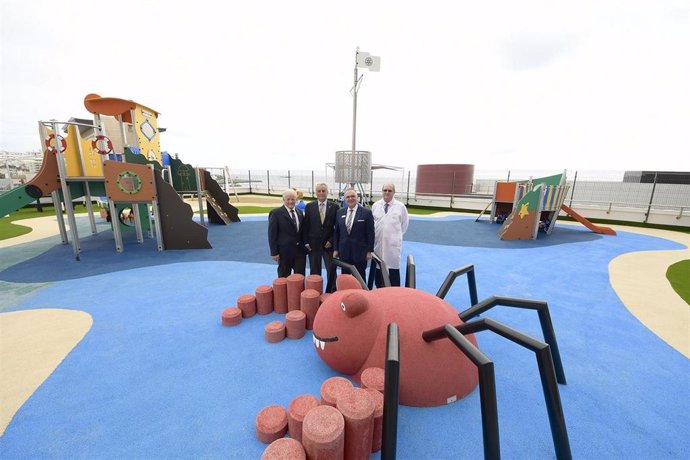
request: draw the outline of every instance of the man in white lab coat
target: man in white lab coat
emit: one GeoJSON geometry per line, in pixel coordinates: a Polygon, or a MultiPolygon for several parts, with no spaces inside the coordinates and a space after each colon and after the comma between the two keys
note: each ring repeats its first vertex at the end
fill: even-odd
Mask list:
{"type": "MultiPolygon", "coordinates": [[[[407,230],[409,222],[408,212],[404,204],[394,198],[395,192],[395,184],[385,184],[382,189],[383,198],[374,203],[372,209],[375,225],[375,242],[374,251],[386,264],[389,270],[389,276],[392,286],[400,286],[400,273],[401,255],[403,235],[407,230]]],[[[377,270],[376,287],[383,287],[382,275],[377,270]]]]}

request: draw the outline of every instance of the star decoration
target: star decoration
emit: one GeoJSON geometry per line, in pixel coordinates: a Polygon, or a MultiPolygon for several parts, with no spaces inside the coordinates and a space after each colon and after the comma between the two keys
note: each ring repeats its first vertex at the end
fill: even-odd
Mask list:
{"type": "Polygon", "coordinates": [[[522,204],[521,208],[518,214],[519,214],[520,218],[524,218],[525,216],[529,214],[528,207],[529,206],[525,203],[523,204],[522,204]]]}

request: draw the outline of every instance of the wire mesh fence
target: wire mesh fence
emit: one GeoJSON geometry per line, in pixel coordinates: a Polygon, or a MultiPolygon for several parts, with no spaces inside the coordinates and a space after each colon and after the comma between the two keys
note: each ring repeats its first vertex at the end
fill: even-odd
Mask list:
{"type": "MultiPolygon", "coordinates": [[[[625,173],[621,171],[578,171],[567,174],[568,194],[564,203],[571,205],[584,205],[602,207],[616,206],[643,209],[650,207],[654,209],[674,209],[689,208],[685,211],[690,213],[690,173],[663,173],[646,175],[641,172],[625,173]]],[[[280,194],[286,189],[291,188],[302,191],[306,197],[313,197],[316,184],[325,183],[328,187],[332,198],[339,197],[349,184],[336,183],[333,168],[322,170],[232,170],[228,183],[243,193],[280,194]]],[[[453,187],[450,183],[451,193],[442,196],[471,196],[492,198],[497,181],[515,181],[553,175],[554,171],[500,170],[476,170],[472,184],[453,187]]],[[[394,184],[398,199],[407,200],[419,198],[416,192],[417,175],[410,171],[393,171],[377,170],[372,172],[368,182],[360,185],[369,199],[377,199],[384,184],[394,184]]]]}
{"type": "MultiPolygon", "coordinates": [[[[646,210],[671,210],[686,215],[690,214],[690,172],[620,171],[585,171],[567,171],[567,184],[570,188],[564,202],[570,206],[580,206],[604,209],[615,207],[646,210]]],[[[384,184],[394,184],[397,198],[413,204],[448,203],[453,207],[453,197],[493,198],[496,181],[516,181],[552,175],[561,171],[545,170],[513,170],[505,169],[487,170],[475,169],[470,182],[456,181],[454,176],[445,175],[437,180],[445,182],[439,185],[449,194],[417,194],[417,172],[397,169],[373,169],[366,183],[357,184],[357,189],[364,194],[364,201],[372,201],[379,198],[384,184]],[[444,202],[443,197],[451,198],[444,202]]],[[[207,168],[216,180],[230,193],[253,193],[278,195],[288,188],[301,190],[307,198],[315,196],[315,185],[325,183],[329,188],[331,198],[339,198],[350,184],[336,182],[335,167],[331,164],[319,170],[229,170],[223,167],[207,168]]],[[[38,153],[30,157],[5,156],[0,163],[0,192],[7,191],[29,180],[39,169],[40,159],[38,153]]]]}

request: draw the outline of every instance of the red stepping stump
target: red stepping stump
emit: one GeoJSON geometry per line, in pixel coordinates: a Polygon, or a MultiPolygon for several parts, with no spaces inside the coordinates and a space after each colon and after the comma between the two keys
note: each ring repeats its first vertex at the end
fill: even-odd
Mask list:
{"type": "Polygon", "coordinates": [[[273,294],[274,310],[276,313],[283,314],[287,313],[288,309],[287,284],[287,278],[281,277],[275,279],[272,284],[273,288],[273,294]]]}
{"type": "Polygon", "coordinates": [[[284,323],[280,321],[274,321],[267,324],[264,328],[264,332],[265,340],[271,343],[276,343],[281,341],[285,338],[286,334],[286,328],[284,323]]]}
{"type": "Polygon", "coordinates": [[[310,410],[304,418],[302,428],[302,443],[309,459],[326,460],[340,460],[344,459],[345,424],[343,416],[335,407],[321,405],[310,410]]]}
{"type": "Polygon", "coordinates": [[[385,375],[384,369],[376,367],[371,367],[364,370],[361,375],[361,388],[370,388],[379,391],[383,394],[384,389],[384,385],[385,375]]]}
{"type": "Polygon", "coordinates": [[[345,426],[345,458],[350,459],[369,459],[371,454],[373,430],[374,430],[374,414],[376,405],[369,393],[366,389],[358,388],[353,387],[342,391],[338,397],[336,408],[341,412],[344,418],[345,426]]]}
{"type": "Polygon", "coordinates": [[[234,307],[230,307],[223,310],[221,317],[223,326],[234,326],[240,324],[242,317],[242,311],[238,308],[234,307]]]}
{"type": "Polygon", "coordinates": [[[373,453],[380,451],[382,446],[382,429],[383,415],[384,397],[382,393],[371,388],[367,388],[366,391],[368,391],[375,403],[376,407],[374,413],[374,423],[371,452],[373,453]]]}
{"type": "Polygon", "coordinates": [[[306,314],[306,329],[312,330],[313,328],[314,319],[320,305],[320,296],[319,292],[313,289],[305,289],[300,296],[300,310],[306,314]]]}
{"type": "Polygon", "coordinates": [[[316,290],[319,294],[323,294],[323,279],[321,275],[308,275],[305,280],[305,289],[312,289],[316,290]]]}
{"type": "Polygon", "coordinates": [[[305,279],[304,275],[298,274],[292,274],[287,277],[287,291],[288,307],[288,311],[296,310],[300,310],[300,294],[304,289],[304,285],[305,279]]]}
{"type": "Polygon", "coordinates": [[[264,315],[269,314],[273,311],[273,287],[266,285],[262,285],[256,288],[255,293],[257,309],[257,313],[260,315],[264,315]]]}
{"type": "Polygon", "coordinates": [[[324,303],[327,298],[332,294],[329,293],[322,293],[320,297],[320,304],[324,303]]]}
{"type": "Polygon", "coordinates": [[[245,294],[238,297],[237,302],[237,306],[242,312],[242,318],[249,318],[255,315],[257,311],[256,303],[256,299],[254,295],[249,294],[245,294]]]}
{"type": "Polygon", "coordinates": [[[261,460],[306,460],[306,454],[302,445],[299,441],[289,438],[282,438],[274,441],[265,449],[261,457],[261,460]]]}
{"type": "Polygon", "coordinates": [[[319,405],[319,400],[311,394],[303,394],[293,399],[288,407],[288,430],[290,437],[302,443],[302,428],[304,418],[309,411],[319,405]]]}
{"type": "Polygon", "coordinates": [[[286,409],[279,405],[271,405],[262,409],[258,414],[255,421],[256,427],[256,435],[258,440],[264,443],[269,444],[276,440],[284,437],[287,431],[288,421],[286,409]]]}
{"type": "Polygon", "coordinates": [[[321,401],[320,400],[321,405],[328,405],[336,408],[337,399],[341,392],[353,387],[352,382],[345,378],[336,376],[328,379],[322,384],[320,391],[321,401]]]}
{"type": "Polygon", "coordinates": [[[286,334],[288,339],[299,339],[305,336],[306,317],[305,313],[299,310],[291,310],[286,315],[286,334]]]}

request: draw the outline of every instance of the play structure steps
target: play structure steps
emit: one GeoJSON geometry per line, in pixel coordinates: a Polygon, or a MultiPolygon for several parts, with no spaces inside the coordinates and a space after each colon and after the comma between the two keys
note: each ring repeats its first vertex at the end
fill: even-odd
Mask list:
{"type": "Polygon", "coordinates": [[[163,179],[159,170],[154,171],[160,214],[160,225],[165,249],[210,249],[211,246],[207,239],[208,229],[194,221],[192,208],[181,199],[175,189],[163,179]]]}
{"type": "Polygon", "coordinates": [[[240,220],[238,213],[238,209],[229,203],[229,195],[223,191],[219,184],[214,180],[209,172],[205,170],[203,172],[203,187],[207,193],[207,208],[209,221],[213,223],[218,223],[229,224],[233,222],[239,222],[240,220]]]}
{"type": "Polygon", "coordinates": [[[604,227],[598,226],[594,224],[590,221],[563,203],[560,208],[567,214],[579,222],[593,232],[601,234],[616,235],[616,231],[608,227],[604,227]]]}

